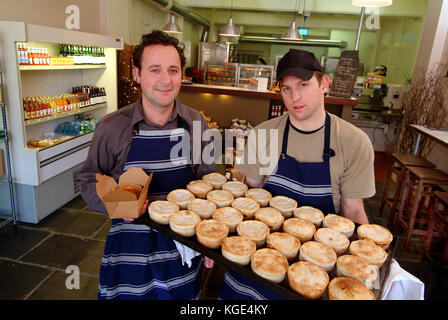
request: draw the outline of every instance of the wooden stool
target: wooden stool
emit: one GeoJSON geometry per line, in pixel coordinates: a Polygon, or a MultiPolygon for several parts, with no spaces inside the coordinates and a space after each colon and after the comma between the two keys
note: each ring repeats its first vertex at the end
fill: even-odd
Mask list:
{"type": "Polygon", "coordinates": [[[419,167],[414,167],[410,166],[405,168],[404,188],[400,202],[398,213],[398,223],[407,230],[405,249],[407,250],[412,236],[413,234],[426,236],[431,210],[428,208],[425,213],[425,202],[428,196],[430,198],[434,196],[432,190],[435,185],[448,185],[448,175],[439,169],[419,167]],[[424,229],[419,229],[415,228],[415,222],[424,224],[427,227],[424,229]],[[406,200],[409,202],[410,207],[409,209],[405,209],[406,200]],[[422,218],[417,219],[417,212],[425,216],[422,218]],[[410,212],[408,217],[407,221],[406,212],[410,212]],[[414,193],[413,200],[411,194],[414,193]]]}
{"type": "Polygon", "coordinates": [[[379,212],[380,216],[384,215],[383,214],[383,210],[385,205],[390,208],[390,214],[388,223],[388,227],[391,228],[394,222],[395,215],[402,191],[402,184],[404,177],[405,171],[405,167],[412,166],[432,168],[436,166],[430,162],[422,157],[417,156],[409,154],[402,154],[392,153],[393,161],[389,169],[388,175],[384,191],[382,198],[381,206],[379,212]],[[392,197],[389,197],[389,192],[392,182],[393,184],[392,177],[393,173],[397,176],[395,184],[396,189],[392,197]]]}
{"type": "MultiPolygon", "coordinates": [[[[438,236],[440,241],[443,235],[443,231],[448,229],[448,192],[443,192],[435,191],[434,196],[431,203],[431,209],[432,215],[430,220],[426,239],[425,244],[425,254],[428,258],[432,260],[430,256],[430,250],[432,238],[435,231],[437,231],[438,236]],[[436,226],[438,230],[435,230],[436,226]]],[[[442,255],[443,262],[448,264],[448,234],[446,234],[445,239],[445,243],[442,255]]]]}

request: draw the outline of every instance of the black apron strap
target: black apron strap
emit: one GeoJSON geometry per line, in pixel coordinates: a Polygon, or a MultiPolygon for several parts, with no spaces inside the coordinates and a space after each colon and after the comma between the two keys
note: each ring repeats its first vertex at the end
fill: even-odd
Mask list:
{"type": "Polygon", "coordinates": [[[325,124],[324,141],[323,160],[324,162],[328,162],[331,157],[335,156],[335,154],[334,150],[330,148],[330,146],[331,120],[328,114],[329,113],[326,113],[325,124]]]}
{"type": "MultiPolygon", "coordinates": [[[[188,133],[190,128],[189,124],[182,118],[183,117],[178,116],[177,117],[177,128],[184,128],[188,133]]],[[[138,135],[139,131],[139,124],[137,123],[133,125],[133,133],[134,135],[138,135]]]]}
{"type": "Polygon", "coordinates": [[[286,158],[287,150],[288,139],[290,122],[289,117],[287,117],[287,119],[284,131],[282,142],[282,148],[281,155],[282,159],[284,159],[286,158]]]}

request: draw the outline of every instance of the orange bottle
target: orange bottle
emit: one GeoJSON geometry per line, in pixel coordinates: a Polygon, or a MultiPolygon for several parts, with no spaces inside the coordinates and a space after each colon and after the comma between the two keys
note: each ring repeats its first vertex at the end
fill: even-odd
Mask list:
{"type": "Polygon", "coordinates": [[[35,101],[33,97],[29,102],[31,111],[30,113],[31,117],[29,118],[33,119],[36,119],[36,110],[35,101]]]}

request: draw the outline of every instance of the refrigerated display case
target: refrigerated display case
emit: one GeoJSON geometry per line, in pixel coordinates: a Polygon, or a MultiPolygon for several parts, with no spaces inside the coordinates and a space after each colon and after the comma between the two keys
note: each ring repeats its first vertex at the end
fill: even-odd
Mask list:
{"type": "Polygon", "coordinates": [[[207,61],[205,63],[205,84],[211,85],[215,85],[230,86],[236,87],[238,83],[238,63],[217,62],[213,62],[207,61]]]}
{"type": "Polygon", "coordinates": [[[255,79],[260,78],[268,78],[268,86],[271,86],[273,81],[274,65],[243,64],[220,62],[215,62],[205,61],[205,84],[212,85],[230,86],[243,88],[257,90],[257,87],[255,79]]]}
{"type": "Polygon", "coordinates": [[[256,89],[256,85],[254,86],[251,81],[251,79],[256,78],[268,78],[268,86],[272,86],[273,79],[274,65],[267,65],[245,64],[239,64],[238,87],[246,88],[251,89],[256,89]]]}
{"type": "MultiPolygon", "coordinates": [[[[5,99],[10,107],[7,121],[10,125],[12,170],[14,179],[17,221],[36,223],[77,196],[79,191],[73,180],[86,158],[93,135],[93,131],[84,131],[63,135],[55,134],[55,130],[62,122],[74,123],[78,117],[85,118],[87,114],[91,118],[99,120],[106,114],[117,109],[117,59],[116,50],[123,48],[123,39],[119,38],[71,30],[67,30],[10,21],[0,21],[0,55],[4,62],[5,99]],[[58,112],[32,119],[28,119],[23,101],[27,97],[51,97],[72,92],[73,87],[92,86],[105,88],[106,96],[101,99],[95,99],[94,103],[84,104],[58,112]],[[24,65],[18,52],[19,42],[30,48],[40,48],[52,58],[60,55],[61,45],[70,45],[101,48],[98,52],[104,52],[103,63],[52,65],[45,64],[37,65],[24,65]],[[43,141],[42,145],[31,145],[32,141],[43,141]]],[[[77,54],[82,55],[81,51],[77,54]]]]}

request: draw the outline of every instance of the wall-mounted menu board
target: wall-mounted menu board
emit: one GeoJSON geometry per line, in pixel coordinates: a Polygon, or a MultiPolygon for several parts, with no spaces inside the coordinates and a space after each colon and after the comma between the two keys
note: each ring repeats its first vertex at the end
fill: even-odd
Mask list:
{"type": "Polygon", "coordinates": [[[329,96],[331,96],[348,98],[351,97],[353,88],[355,84],[359,66],[359,55],[357,50],[352,50],[348,51],[342,51],[330,88],[329,96]]]}

